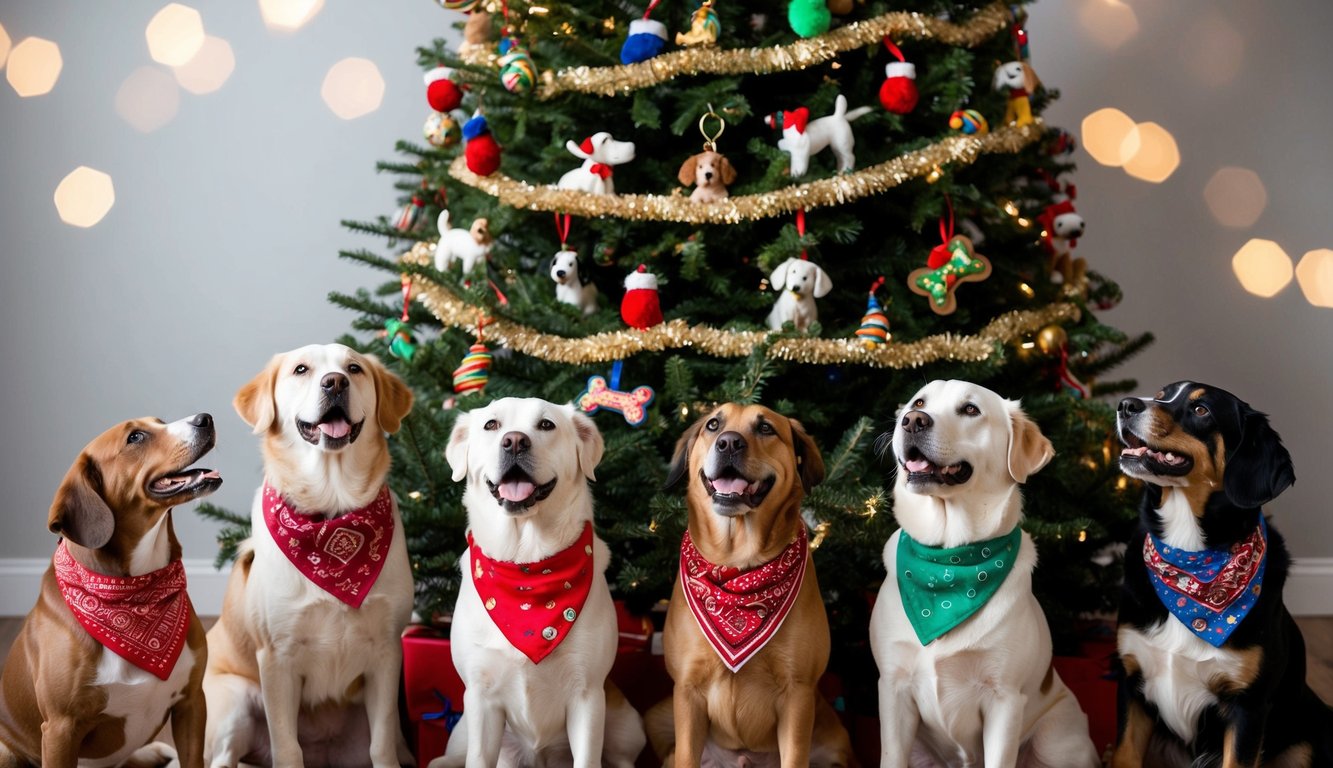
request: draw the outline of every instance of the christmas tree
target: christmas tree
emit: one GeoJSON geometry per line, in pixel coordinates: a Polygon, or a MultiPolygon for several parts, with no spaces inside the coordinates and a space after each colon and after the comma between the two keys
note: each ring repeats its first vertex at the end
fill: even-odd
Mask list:
{"type": "Polygon", "coordinates": [[[388,239],[386,247],[341,253],[386,275],[382,288],[330,296],[359,315],[344,342],[386,358],[417,393],[417,406],[393,440],[392,486],[401,498],[423,615],[447,612],[455,600],[466,518],[443,451],[456,415],[498,397],[527,396],[604,405],[595,418],[607,442],[595,489],[598,532],[612,548],[611,589],[633,609],[647,610],[670,594],[686,518],[681,495],[660,492],[675,440],[719,401],[760,402],[800,420],[821,445],[828,475],[805,500],[814,557],[834,631],[834,667],[857,664],[864,679],[870,598],[883,578],[882,546],[895,527],[890,495],[895,468],[873,448],[906,398],[931,378],[966,378],[1021,401],[1058,450],[1054,461],[1026,484],[1026,526],[1041,551],[1035,586],[1059,642],[1077,615],[1111,608],[1119,573],[1108,545],[1126,538],[1137,495],[1118,474],[1111,438],[1115,412],[1099,397],[1134,388],[1102,376],[1151,340],[1124,336],[1095,315],[1119,298],[1115,284],[1084,267],[1070,181],[1072,138],[1039,118],[1056,91],[1031,77],[1021,5],[935,0],[785,0],[652,4],[630,16],[622,2],[440,2],[467,12],[461,47],[440,39],[418,51],[431,106],[422,140],[399,141],[399,159],[379,165],[401,177],[400,213],[346,226],[388,239]],[[798,274],[816,288],[774,305],[798,274]],[[805,154],[805,138],[833,148],[805,154]],[[616,194],[588,193],[610,181],[616,194]]]}

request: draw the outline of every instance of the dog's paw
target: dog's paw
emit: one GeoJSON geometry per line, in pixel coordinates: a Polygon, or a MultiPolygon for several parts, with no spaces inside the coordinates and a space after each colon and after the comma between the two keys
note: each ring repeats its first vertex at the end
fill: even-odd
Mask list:
{"type": "Polygon", "coordinates": [[[124,764],[126,768],[179,768],[180,764],[176,750],[168,744],[161,742],[153,742],[146,746],[136,750],[124,764]]]}

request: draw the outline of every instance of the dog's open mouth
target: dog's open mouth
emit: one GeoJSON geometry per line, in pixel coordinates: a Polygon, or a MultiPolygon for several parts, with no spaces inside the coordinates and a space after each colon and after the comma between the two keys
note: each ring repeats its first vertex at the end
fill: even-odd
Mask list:
{"type": "Polygon", "coordinates": [[[549,497],[555,488],[558,477],[544,484],[539,484],[522,468],[516,464],[501,476],[499,483],[493,483],[487,478],[486,482],[492,495],[508,512],[515,513],[525,510],[549,497]]]}
{"type": "Polygon", "coordinates": [[[364,420],[353,424],[342,406],[336,405],[324,413],[318,422],[312,423],[297,419],[296,423],[302,438],[313,445],[319,445],[322,438],[326,448],[336,449],[355,442],[364,424],[364,420]]]}
{"type": "Polygon", "coordinates": [[[1148,474],[1168,476],[1186,476],[1192,469],[1194,461],[1190,456],[1153,449],[1141,438],[1129,430],[1122,428],[1120,436],[1126,447],[1122,451],[1120,462],[1123,471],[1129,474],[1148,474]]]}
{"type": "Polygon", "coordinates": [[[747,478],[733,466],[727,466],[722,469],[715,478],[709,478],[701,469],[700,476],[714,503],[726,506],[742,504],[752,508],[760,505],[774,486],[775,480],[771,476],[759,481],[753,481],[747,478]]]}
{"type": "Polygon", "coordinates": [[[934,483],[952,486],[962,484],[968,481],[973,473],[973,466],[965,461],[943,466],[931,461],[917,446],[909,446],[901,463],[908,473],[907,479],[909,483],[934,483]]]}
{"type": "Polygon", "coordinates": [[[201,468],[191,468],[164,475],[151,481],[148,486],[149,493],[160,499],[187,496],[192,499],[211,493],[221,485],[223,479],[216,470],[201,468]]]}

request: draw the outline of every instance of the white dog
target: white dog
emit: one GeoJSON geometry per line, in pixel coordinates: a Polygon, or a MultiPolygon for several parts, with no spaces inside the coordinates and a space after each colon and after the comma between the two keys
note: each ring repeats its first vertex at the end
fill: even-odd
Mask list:
{"type": "Polygon", "coordinates": [[[265,478],[253,505],[251,538],[244,542],[229,580],[220,618],[208,634],[208,662],[203,681],[208,716],[204,758],[212,766],[236,767],[240,761],[269,765],[373,766],[395,768],[410,757],[399,725],[400,634],[410,619],[414,592],[402,521],[386,482],[390,461],[385,433],[397,431],[413,400],[412,391],[374,358],[339,344],[312,345],[274,356],[264,370],[236,393],[235,410],[262,438],[265,478]]]}
{"type": "Polygon", "coordinates": [[[456,260],[461,260],[464,275],[470,275],[477,263],[487,261],[493,240],[486,218],[478,218],[473,221],[470,229],[450,228],[450,215],[448,210],[442,210],[437,221],[439,235],[434,254],[435,268],[440,271],[447,271],[456,260]]]}
{"type": "MultiPolygon", "coordinates": [[[[791,112],[784,112],[782,118],[782,136],[777,146],[790,154],[790,176],[801,177],[807,172],[810,157],[830,146],[837,160],[839,173],[852,170],[855,163],[854,151],[855,140],[851,129],[850,122],[870,112],[871,107],[862,107],[848,111],[846,98],[840,94],[836,97],[834,114],[812,120],[808,120],[809,110],[803,107],[791,112]]],[[[776,116],[770,115],[764,120],[771,127],[776,127],[776,116]]]]}
{"type": "MultiPolygon", "coordinates": [[[[1022,528],[1021,483],[1051,460],[1053,447],[1016,403],[972,383],[953,380],[927,383],[899,412],[890,446],[898,467],[894,491],[894,513],[902,528],[888,539],[883,555],[887,571],[871,619],[870,642],[880,672],[881,768],[943,765],[1096,768],[1101,763],[1089,736],[1086,717],[1051,665],[1052,645],[1045,617],[1030,588],[1037,550],[1022,528]]],[[[879,445],[890,444],[887,433],[879,445]]]]}
{"type": "Polygon", "coordinates": [[[468,515],[469,549],[459,558],[463,576],[454,614],[452,644],[453,662],[466,686],[463,717],[449,739],[446,755],[432,762],[431,768],[463,766],[573,765],[578,768],[631,767],[646,741],[641,719],[607,677],[615,656],[619,632],[605,575],[610,550],[592,532],[593,504],[587,484],[603,454],[603,440],[593,421],[572,407],[534,399],[504,398],[459,416],[445,452],[455,480],[467,480],[463,503],[468,515]]]}
{"type": "Polygon", "coordinates": [[[550,277],[556,283],[555,292],[557,301],[579,307],[584,315],[593,314],[597,309],[598,289],[582,272],[577,252],[566,250],[561,250],[555,254],[550,269],[550,277]]]}
{"type": "Polygon", "coordinates": [[[785,322],[792,321],[797,331],[804,331],[818,319],[817,308],[814,299],[827,295],[832,290],[832,282],[826,272],[812,262],[804,259],[789,258],[774,270],[770,278],[771,287],[780,293],[767,319],[768,328],[775,331],[780,330],[785,322]]]}
{"type": "Polygon", "coordinates": [[[631,142],[614,140],[609,132],[599,132],[587,137],[580,145],[568,140],[566,147],[572,154],[584,160],[580,167],[565,173],[557,184],[557,188],[581,191],[601,195],[614,195],[613,167],[631,161],[635,158],[635,145],[631,142]]]}

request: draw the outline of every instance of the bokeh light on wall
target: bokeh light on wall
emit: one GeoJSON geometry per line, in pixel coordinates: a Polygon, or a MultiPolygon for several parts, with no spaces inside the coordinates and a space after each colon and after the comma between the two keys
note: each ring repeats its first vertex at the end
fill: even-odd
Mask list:
{"type": "Polygon", "coordinates": [[[1316,249],[1305,254],[1296,268],[1295,273],[1299,286],[1307,301],[1317,307],[1333,308],[1333,249],[1316,249]]]}
{"type": "Polygon", "coordinates": [[[1221,13],[1210,11],[1201,13],[1184,33],[1182,39],[1188,40],[1190,44],[1178,46],[1182,66],[1199,84],[1209,87],[1220,87],[1230,84],[1241,70],[1245,62],[1245,38],[1221,13]]]}
{"type": "Polygon", "coordinates": [[[145,32],[150,54],[155,61],[168,66],[179,66],[188,62],[200,49],[204,42],[205,34],[201,16],[197,10],[177,3],[171,3],[160,10],[149,22],[145,32]]]}
{"type": "Polygon", "coordinates": [[[85,166],[80,166],[66,176],[57,187],[54,194],[55,206],[62,221],[73,226],[89,228],[101,221],[115,202],[114,186],[111,177],[105,173],[85,166]]]}
{"type": "Polygon", "coordinates": [[[1265,298],[1273,296],[1284,288],[1292,280],[1293,270],[1291,259],[1279,245],[1271,240],[1251,239],[1234,256],[1232,262],[1233,270],[1242,286],[1246,291],[1265,298]]]}
{"type": "Polygon", "coordinates": [[[206,94],[218,90],[229,78],[235,68],[235,58],[232,48],[226,40],[208,35],[203,45],[195,56],[185,64],[174,68],[173,72],[176,80],[182,88],[194,94],[206,94]]]}
{"type": "Polygon", "coordinates": [[[3,67],[11,49],[11,40],[3,25],[0,25],[0,67],[3,67]]]}
{"type": "Polygon", "coordinates": [[[1159,183],[1169,178],[1180,164],[1180,156],[1178,146],[1172,134],[1159,124],[1152,122],[1138,123],[1137,129],[1139,148],[1124,164],[1125,171],[1130,175],[1145,181],[1159,183]]]}
{"type": "Polygon", "coordinates": [[[1204,187],[1205,201],[1214,218],[1221,224],[1228,227],[1243,228],[1251,226],[1255,223],[1266,208],[1267,196],[1265,185],[1254,171],[1237,167],[1223,167],[1214,174],[1204,187]]]}
{"type": "Polygon", "coordinates": [[[63,66],[63,61],[57,44],[51,41],[29,36],[17,44],[10,52],[6,67],[6,79],[19,96],[28,97],[46,94],[54,88],[63,66]]]}
{"type": "Polygon", "coordinates": [[[380,106],[385,90],[385,84],[376,65],[367,59],[353,57],[341,60],[332,66],[325,77],[320,95],[335,115],[347,121],[375,111],[380,106]]]}
{"type": "Polygon", "coordinates": [[[115,96],[115,108],[118,115],[137,130],[147,133],[157,130],[172,120],[177,113],[180,103],[180,91],[175,79],[167,71],[151,66],[145,66],[135,70],[123,83],[115,96]]]}
{"type": "Polygon", "coordinates": [[[293,31],[303,26],[319,13],[323,6],[323,0],[259,0],[260,11],[265,24],[271,29],[281,31],[293,31]]]}
{"type": "Polygon", "coordinates": [[[1139,23],[1136,14],[1132,8],[1119,0],[1085,0],[1079,14],[1079,21],[1086,35],[1104,48],[1115,49],[1120,47],[1139,33],[1139,23]]]}
{"type": "Polygon", "coordinates": [[[1096,161],[1109,167],[1119,167],[1136,154],[1139,148],[1138,128],[1134,120],[1120,110],[1108,107],[1095,111],[1083,119],[1081,126],[1083,146],[1096,161]]]}

